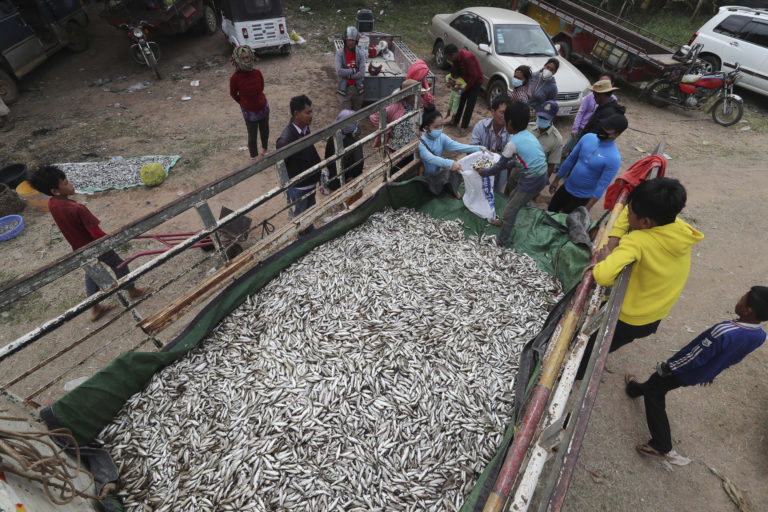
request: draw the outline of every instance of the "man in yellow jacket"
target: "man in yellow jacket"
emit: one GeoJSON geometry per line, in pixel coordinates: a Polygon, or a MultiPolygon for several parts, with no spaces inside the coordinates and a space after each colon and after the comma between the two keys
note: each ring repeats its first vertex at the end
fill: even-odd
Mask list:
{"type": "MultiPolygon", "coordinates": [[[[610,233],[608,245],[599,251],[593,271],[594,280],[601,286],[610,286],[626,265],[634,264],[610,349],[611,353],[636,339],[646,337],[656,332],[661,320],[666,317],[680,295],[689,275],[692,246],[703,239],[703,234],[676,216],[685,206],[687,197],[685,189],[676,179],[658,178],[641,183],[630,194],[626,205],[610,233]]],[[[577,378],[583,377],[596,336],[592,335],[588,343],[577,378]]]]}

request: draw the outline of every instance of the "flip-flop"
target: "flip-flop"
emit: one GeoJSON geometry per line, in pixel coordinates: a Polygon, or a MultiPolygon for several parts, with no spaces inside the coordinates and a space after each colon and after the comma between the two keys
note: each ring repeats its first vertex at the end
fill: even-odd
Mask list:
{"type": "Polygon", "coordinates": [[[656,459],[666,461],[670,458],[665,454],[658,451],[646,444],[636,444],[636,450],[639,454],[656,459]]]}
{"type": "Polygon", "coordinates": [[[628,385],[631,382],[637,382],[635,376],[632,374],[627,373],[624,377],[625,383],[626,384],[628,385]]]}

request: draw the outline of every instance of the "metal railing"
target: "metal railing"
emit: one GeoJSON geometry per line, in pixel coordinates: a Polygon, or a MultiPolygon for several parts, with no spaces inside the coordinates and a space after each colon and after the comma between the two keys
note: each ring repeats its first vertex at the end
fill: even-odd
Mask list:
{"type": "Polygon", "coordinates": [[[347,118],[308,135],[248,166],[213,181],[98,240],[0,288],[0,307],[4,308],[47,286],[56,286],[56,282],[81,268],[97,280],[101,290],[45,321],[0,349],[0,363],[19,373],[0,383],[0,390],[10,389],[46,366],[50,372],[61,357],[86,344],[98,344],[95,349],[30,393],[22,393],[28,403],[36,406],[35,398],[97,355],[108,358],[112,345],[117,346],[121,333],[109,340],[106,333],[129,314],[136,319],[121,334],[130,333],[141,338],[131,350],[153,341],[158,348],[164,345],[156,334],[168,326],[183,313],[235,278],[293,241],[301,229],[317,221],[328,212],[367,187],[396,179],[413,169],[417,159],[394,175],[390,172],[392,162],[416,153],[417,139],[397,152],[384,155],[386,149],[371,150],[366,158],[373,163],[364,174],[348,181],[343,178],[342,158],[360,146],[367,145],[400,123],[412,123],[420,118],[418,84],[404,90],[398,91],[347,118]],[[331,162],[337,162],[342,186],[324,201],[270,232],[265,229],[262,239],[231,260],[219,234],[226,226],[248,214],[256,214],[261,221],[252,229],[257,229],[285,211],[291,205],[275,208],[273,202],[306,177],[319,177],[321,170],[331,162]],[[137,267],[120,280],[115,280],[97,261],[98,256],[118,247],[192,210],[197,211],[204,228],[137,267]],[[63,347],[56,346],[52,353],[22,369],[7,361],[15,354],[72,321],[88,309],[116,294],[124,307],[115,316],[84,335],[78,336],[63,347]],[[208,200],[273,167],[277,168],[280,184],[217,220],[211,211],[208,200]],[[178,279],[183,279],[193,269],[218,256],[218,269],[200,283],[185,283],[180,297],[163,295],[163,308],[148,318],[143,318],[136,308],[178,279]],[[285,158],[334,136],[336,143],[336,153],[291,179],[283,175],[285,158]],[[136,280],[154,271],[153,275],[182,266],[175,278],[165,279],[151,295],[130,304],[119,293],[131,287],[136,280]],[[342,129],[368,117],[378,111],[381,120],[374,130],[349,147],[339,144],[342,129]],[[213,240],[217,251],[208,256],[175,266],[168,263],[181,255],[191,255],[188,249],[204,240],[213,240]],[[411,96],[415,98],[415,110],[391,123],[386,122],[386,107],[411,96]]]}

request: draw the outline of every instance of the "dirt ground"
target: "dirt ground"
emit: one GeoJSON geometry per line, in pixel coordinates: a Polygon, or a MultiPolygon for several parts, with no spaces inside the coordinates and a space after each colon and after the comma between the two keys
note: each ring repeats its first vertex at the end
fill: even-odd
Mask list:
{"type": "MultiPolygon", "coordinates": [[[[671,471],[636,454],[634,444],[647,441],[642,402],[629,400],[621,390],[625,371],[646,378],[658,362],[715,322],[733,317],[734,303],[752,285],[768,282],[764,228],[768,213],[765,198],[768,193],[766,138],[768,99],[746,93],[747,121],[728,128],[719,127],[706,114],[656,109],[639,100],[637,92],[623,87],[618,96],[626,106],[631,128],[618,141],[625,168],[664,140],[670,160],[666,175],[682,180],[690,194],[683,217],[707,236],[694,250],[692,272],[682,296],[655,336],[637,342],[611,355],[565,506],[568,511],[736,511],[708,464],[730,479],[742,493],[751,510],[768,510],[768,494],[764,476],[768,471],[768,376],[768,349],[763,348],[719,377],[712,387],[680,389],[669,394],[668,405],[675,449],[695,462],[671,471]]],[[[157,154],[182,155],[167,181],[157,189],[137,188],[79,197],[101,221],[107,233],[212,180],[249,164],[244,127],[238,107],[228,96],[229,47],[221,33],[211,37],[193,34],[158,39],[163,52],[160,65],[165,77],[160,81],[131,61],[125,36],[102,21],[92,11],[91,49],[81,54],[60,53],[21,81],[22,99],[11,107],[16,129],[0,136],[0,165],[23,161],[30,168],[45,162],[74,162],[157,154]],[[129,94],[128,87],[147,82],[146,87],[129,94]]],[[[266,94],[272,108],[270,150],[288,119],[288,98],[306,92],[314,100],[314,129],[328,125],[338,112],[330,53],[322,52],[322,40],[295,50],[291,56],[264,56],[259,64],[266,80],[266,94]]],[[[9,282],[70,252],[49,215],[26,208],[24,234],[0,245],[0,283],[9,282]]],[[[0,345],[9,342],[85,297],[80,270],[0,312],[0,345]]],[[[141,340],[124,338],[113,329],[109,345],[91,360],[84,346],[64,358],[71,371],[37,399],[41,404],[63,394],[65,382],[89,375],[141,340]]],[[[82,318],[0,366],[4,381],[95,325],[82,318]]],[[[215,263],[188,257],[172,269],[186,277],[141,306],[145,315],[207,274],[215,263]]],[[[221,205],[239,206],[278,184],[272,171],[253,177],[225,195],[210,200],[215,214],[221,205]]],[[[191,212],[161,227],[164,232],[200,229],[199,220],[191,212]]],[[[134,242],[118,251],[125,255],[149,245],[134,242]]],[[[36,389],[46,379],[13,389],[21,394],[36,389]]],[[[476,107],[476,121],[488,115],[484,100],[476,107]]],[[[141,281],[145,284],[158,284],[164,278],[156,273],[141,281]]],[[[560,131],[567,135],[571,120],[557,120],[560,131]]],[[[444,107],[448,96],[438,89],[438,106],[444,107]]]]}

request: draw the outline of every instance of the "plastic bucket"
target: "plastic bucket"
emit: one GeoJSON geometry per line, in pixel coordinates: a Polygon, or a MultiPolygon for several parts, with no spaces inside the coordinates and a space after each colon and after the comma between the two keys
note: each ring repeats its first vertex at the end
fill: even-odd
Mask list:
{"type": "Polygon", "coordinates": [[[25,200],[34,208],[42,212],[49,212],[48,202],[49,196],[38,191],[31,186],[29,182],[25,180],[16,187],[16,192],[21,198],[25,200]]]}
{"type": "Polygon", "coordinates": [[[0,182],[5,183],[9,188],[13,189],[17,187],[25,178],[27,168],[25,164],[14,164],[0,169],[0,182]]]}

